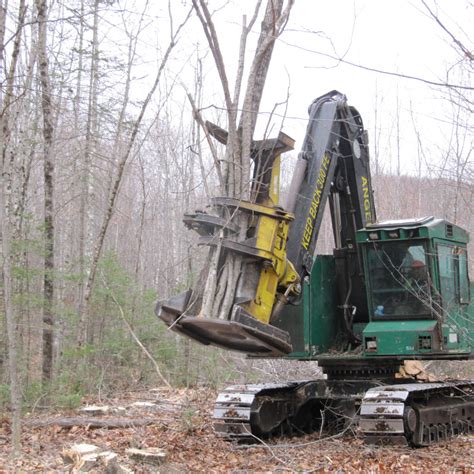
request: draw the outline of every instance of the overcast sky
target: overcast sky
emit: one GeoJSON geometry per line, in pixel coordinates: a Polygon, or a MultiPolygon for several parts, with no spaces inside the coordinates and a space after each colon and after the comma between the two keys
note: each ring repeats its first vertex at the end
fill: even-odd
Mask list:
{"type": "MultiPolygon", "coordinates": [[[[266,129],[268,118],[275,104],[289,101],[276,109],[271,136],[275,136],[283,122],[282,130],[295,139],[297,151],[301,146],[306,128],[308,107],[315,98],[335,88],[347,96],[350,104],[359,109],[369,134],[373,159],[377,143],[379,161],[385,172],[395,172],[398,155],[402,164],[401,173],[416,173],[418,168],[419,144],[417,133],[424,153],[422,172],[433,171],[444,156],[453,132],[453,114],[458,114],[458,121],[464,126],[470,119],[466,113],[459,114],[445,99],[450,89],[432,86],[425,83],[367,70],[369,68],[416,77],[434,82],[445,82],[448,69],[450,83],[472,87],[472,66],[463,68],[458,65],[461,58],[459,49],[429,14],[421,0],[296,0],[285,32],[277,41],[268,77],[255,138],[260,139],[266,129]],[[397,140],[397,123],[401,132],[397,140]]],[[[204,117],[215,121],[216,109],[223,106],[222,91],[202,28],[194,14],[181,34],[171,62],[164,93],[171,82],[183,85],[193,92],[197,54],[203,61],[204,117]]],[[[132,93],[137,99],[148,91],[159,60],[169,39],[167,2],[150,2],[147,17],[148,27],[140,41],[142,49],[132,93]]],[[[208,0],[225,60],[229,81],[233,83],[237,61],[243,13],[252,16],[255,0],[208,0]]],[[[474,50],[471,30],[474,23],[474,8],[471,0],[425,0],[445,25],[470,52],[474,50]]],[[[126,0],[118,6],[133,15],[125,21],[138,20],[146,0],[126,0]]],[[[175,28],[191,5],[189,0],[172,0],[175,28]]],[[[115,30],[114,37],[121,38],[123,52],[128,47],[123,35],[124,26],[110,19],[110,28],[115,30]]],[[[473,139],[461,127],[461,154],[473,147],[473,139]]],[[[255,45],[260,26],[257,21],[249,38],[248,60],[252,57],[251,47],[255,45]]],[[[175,86],[177,107],[187,102],[182,86],[175,86]]],[[[463,90],[472,100],[473,90],[463,90]]]]}
{"type": "MultiPolygon", "coordinates": [[[[404,171],[412,173],[416,170],[417,143],[413,122],[422,135],[425,148],[432,153],[442,147],[452,128],[449,123],[452,112],[441,99],[440,89],[419,82],[368,71],[358,67],[342,63],[324,55],[330,55],[361,66],[419,77],[435,82],[445,82],[446,72],[460,58],[451,39],[431,18],[420,0],[334,0],[323,2],[314,0],[296,0],[287,29],[276,46],[262,106],[260,133],[264,130],[268,114],[276,103],[284,101],[289,90],[288,108],[282,130],[297,140],[297,148],[301,145],[306,126],[308,106],[313,99],[335,88],[348,95],[349,103],[360,110],[373,145],[377,133],[386,171],[394,170],[397,155],[395,138],[397,110],[400,118],[400,152],[404,171]]],[[[234,74],[239,42],[241,18],[245,11],[250,17],[254,1],[209,2],[212,5],[227,5],[213,15],[220,35],[230,77],[234,74]]],[[[441,8],[431,0],[427,0],[428,4],[439,13],[439,17],[468,48],[474,49],[467,32],[471,30],[474,22],[473,8],[464,0],[440,1],[441,8]]],[[[210,59],[205,66],[207,94],[219,89],[213,79],[213,64],[210,59]]],[[[205,49],[206,41],[197,23],[193,33],[186,41],[199,42],[205,49]]],[[[467,78],[462,79],[452,73],[452,82],[467,84],[467,78]]],[[[276,112],[284,115],[285,109],[281,105],[276,112]]],[[[257,22],[254,36],[259,32],[257,22]]]]}

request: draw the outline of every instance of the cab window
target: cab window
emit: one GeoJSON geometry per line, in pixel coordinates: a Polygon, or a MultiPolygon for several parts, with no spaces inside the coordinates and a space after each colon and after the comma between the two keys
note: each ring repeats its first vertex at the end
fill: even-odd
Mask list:
{"type": "Polygon", "coordinates": [[[431,278],[429,272],[429,264],[425,244],[419,241],[398,241],[396,242],[388,242],[374,243],[368,250],[369,277],[371,292],[372,318],[376,319],[431,318],[431,278]]]}
{"type": "Polygon", "coordinates": [[[457,255],[457,271],[459,291],[459,302],[462,304],[469,304],[470,300],[470,287],[468,275],[468,262],[466,249],[458,248],[457,255]]]}
{"type": "Polygon", "coordinates": [[[437,245],[440,279],[440,288],[443,301],[443,306],[446,311],[450,311],[453,305],[462,304],[468,304],[470,300],[470,291],[468,275],[468,266],[466,249],[457,246],[441,245],[437,245]]]}
{"type": "Polygon", "coordinates": [[[456,292],[455,269],[454,247],[446,245],[438,245],[437,247],[441,294],[443,302],[443,306],[446,311],[449,311],[456,302],[456,292]]]}

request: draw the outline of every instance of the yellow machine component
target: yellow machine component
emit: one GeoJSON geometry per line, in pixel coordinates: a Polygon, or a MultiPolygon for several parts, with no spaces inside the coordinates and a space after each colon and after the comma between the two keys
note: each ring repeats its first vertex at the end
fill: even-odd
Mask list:
{"type": "MultiPolygon", "coordinates": [[[[277,138],[251,142],[251,153],[253,165],[248,201],[229,196],[213,197],[210,203],[211,212],[201,211],[185,215],[184,223],[199,234],[199,244],[219,248],[215,271],[218,291],[213,297],[222,296],[223,300],[214,300],[213,304],[220,304],[219,315],[203,315],[208,317],[197,317],[202,314],[205,287],[198,285],[194,291],[190,290],[157,305],[156,313],[172,329],[205,344],[211,344],[243,352],[268,356],[279,356],[291,353],[293,349],[289,332],[271,323],[291,297],[300,293],[300,278],[292,264],[287,260],[287,241],[293,214],[284,210],[279,204],[280,155],[294,148],[294,140],[280,131],[277,138]],[[240,269],[238,279],[224,296],[219,292],[227,282],[224,270],[230,255],[236,255],[240,269]],[[233,297],[231,302],[226,296],[233,297]]],[[[209,133],[221,143],[226,144],[228,135],[226,131],[215,125],[207,123],[209,133]]]]}
{"type": "Polygon", "coordinates": [[[280,154],[274,158],[267,199],[258,205],[250,205],[256,209],[265,207],[265,213],[258,213],[255,236],[256,240],[255,248],[263,259],[255,298],[251,301],[240,306],[258,320],[268,324],[271,318],[273,309],[277,299],[277,289],[281,289],[285,293],[291,292],[298,295],[300,279],[293,266],[287,259],[286,252],[286,245],[290,221],[294,218],[291,213],[287,213],[278,208],[280,167],[280,154]]]}
{"type": "Polygon", "coordinates": [[[271,172],[270,185],[268,191],[268,197],[263,204],[270,206],[276,206],[279,204],[280,184],[281,155],[277,155],[274,159],[272,168],[271,172]]]}
{"type": "Polygon", "coordinates": [[[265,261],[262,266],[255,297],[251,302],[241,305],[245,310],[261,322],[269,323],[276,300],[278,286],[298,294],[300,279],[293,266],[286,258],[286,238],[288,231],[288,222],[278,221],[277,219],[266,217],[261,217],[259,221],[257,237],[257,248],[262,249],[266,247],[266,252],[262,252],[262,254],[272,253],[271,261],[265,261]]]}

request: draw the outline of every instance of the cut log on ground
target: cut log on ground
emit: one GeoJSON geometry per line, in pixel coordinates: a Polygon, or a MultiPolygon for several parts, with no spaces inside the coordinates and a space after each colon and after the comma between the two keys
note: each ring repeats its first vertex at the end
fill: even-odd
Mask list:
{"type": "Polygon", "coordinates": [[[132,459],[138,461],[145,462],[150,464],[159,465],[163,463],[166,459],[166,453],[161,448],[153,448],[137,449],[131,448],[126,450],[126,454],[132,459]]]}
{"type": "Polygon", "coordinates": [[[97,406],[93,405],[95,406],[88,406],[84,407],[79,410],[82,414],[90,416],[102,416],[107,414],[111,411],[109,406],[97,406]]]}
{"type": "Polygon", "coordinates": [[[103,450],[97,446],[89,444],[77,444],[63,449],[61,456],[65,464],[69,466],[70,472],[77,473],[94,471],[106,474],[117,474],[128,473],[127,469],[118,464],[118,456],[114,451],[103,450]]]}
{"type": "Polygon", "coordinates": [[[112,429],[117,428],[126,428],[138,426],[145,426],[158,423],[163,423],[163,420],[136,418],[116,418],[102,419],[92,418],[72,417],[70,418],[58,418],[43,420],[33,420],[26,423],[30,426],[59,426],[63,427],[86,426],[90,428],[108,428],[112,429]]]}
{"type": "Polygon", "coordinates": [[[77,444],[63,450],[61,457],[66,465],[71,465],[71,470],[78,472],[87,472],[97,466],[97,455],[101,450],[98,446],[82,443],[84,444],[77,444]]]}

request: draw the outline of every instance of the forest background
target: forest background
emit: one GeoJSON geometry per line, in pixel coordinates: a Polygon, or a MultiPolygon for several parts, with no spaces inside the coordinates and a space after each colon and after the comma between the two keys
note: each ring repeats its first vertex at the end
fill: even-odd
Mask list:
{"type": "MultiPolygon", "coordinates": [[[[191,1],[164,2],[98,0],[1,2],[0,13],[0,140],[2,167],[0,201],[2,233],[2,281],[0,305],[0,406],[10,405],[11,395],[19,406],[76,406],[85,394],[109,393],[141,385],[220,385],[227,381],[288,376],[277,364],[252,362],[222,351],[200,347],[169,332],[153,315],[154,303],[193,285],[205,258],[192,232],[184,230],[182,214],[203,208],[218,191],[218,176],[204,133],[193,118],[192,107],[199,110],[203,117],[226,128],[225,103],[207,43],[191,1]]],[[[306,128],[307,108],[314,98],[332,89],[340,89],[360,111],[370,135],[373,183],[379,219],[436,215],[473,231],[473,202],[474,183],[472,114],[474,49],[468,34],[474,5],[469,1],[438,4],[433,1],[376,2],[363,0],[352,2],[296,2],[283,34],[277,39],[254,138],[275,137],[280,129],[297,140],[296,150],[284,155],[283,188],[287,184],[306,128]]],[[[233,78],[237,71],[244,8],[249,23],[259,2],[215,1],[208,4],[221,44],[225,64],[233,78]]],[[[324,224],[317,251],[330,254],[333,244],[329,223],[324,224]]],[[[248,30],[247,67],[258,37],[259,21],[248,30]]],[[[472,244],[469,271],[474,272],[472,244]]]]}

